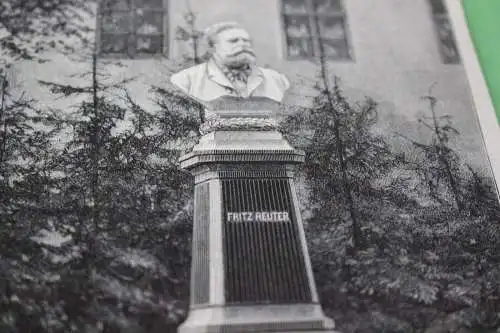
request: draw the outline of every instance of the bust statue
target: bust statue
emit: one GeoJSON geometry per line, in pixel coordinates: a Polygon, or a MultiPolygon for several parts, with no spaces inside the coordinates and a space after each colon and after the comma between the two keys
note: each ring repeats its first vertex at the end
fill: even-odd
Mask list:
{"type": "Polygon", "coordinates": [[[183,70],[171,76],[171,82],[186,94],[205,104],[225,96],[247,99],[252,97],[267,98],[280,103],[284,94],[290,85],[288,80],[284,75],[273,70],[257,66],[255,53],[252,46],[252,41],[247,31],[240,24],[233,22],[222,22],[214,25],[205,30],[204,36],[211,58],[206,62],[183,70]]]}

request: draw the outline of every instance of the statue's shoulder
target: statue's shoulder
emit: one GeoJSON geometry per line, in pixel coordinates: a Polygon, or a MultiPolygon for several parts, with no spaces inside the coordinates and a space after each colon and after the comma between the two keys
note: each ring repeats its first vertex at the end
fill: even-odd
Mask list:
{"type": "Polygon", "coordinates": [[[189,75],[198,74],[201,72],[205,71],[206,65],[206,63],[201,63],[181,70],[175,74],[184,75],[189,75]]]}
{"type": "Polygon", "coordinates": [[[205,68],[206,64],[202,63],[204,64],[200,64],[186,68],[175,73],[170,77],[170,82],[172,83],[186,93],[190,93],[189,92],[193,84],[198,81],[202,78],[205,72],[205,68]]]}
{"type": "Polygon", "coordinates": [[[265,76],[274,77],[279,78],[279,77],[283,76],[283,74],[273,69],[260,67],[259,68],[265,76]]]}
{"type": "Polygon", "coordinates": [[[274,81],[285,89],[286,89],[290,86],[289,81],[286,75],[275,70],[268,68],[260,68],[261,71],[266,78],[274,81]]]}

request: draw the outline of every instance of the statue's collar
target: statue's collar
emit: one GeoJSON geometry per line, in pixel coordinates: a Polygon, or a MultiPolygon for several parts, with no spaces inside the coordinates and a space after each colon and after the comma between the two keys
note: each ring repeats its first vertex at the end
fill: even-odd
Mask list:
{"type": "MultiPolygon", "coordinates": [[[[219,85],[233,89],[235,89],[234,85],[232,84],[217,64],[212,57],[206,64],[206,70],[208,78],[219,84],[219,85]]],[[[250,75],[248,79],[247,86],[250,95],[262,82],[263,82],[264,78],[262,70],[258,66],[254,66],[250,75]]]]}

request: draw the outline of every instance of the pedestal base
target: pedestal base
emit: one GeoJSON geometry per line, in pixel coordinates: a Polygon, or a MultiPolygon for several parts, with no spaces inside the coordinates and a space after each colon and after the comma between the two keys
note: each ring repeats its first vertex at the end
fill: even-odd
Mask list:
{"type": "Polygon", "coordinates": [[[285,305],[254,305],[232,306],[199,308],[191,310],[188,318],[178,329],[178,333],[254,333],[277,332],[289,333],[296,332],[306,333],[309,332],[320,332],[339,333],[334,331],[334,325],[333,321],[325,316],[319,304],[287,304],[285,305]]]}

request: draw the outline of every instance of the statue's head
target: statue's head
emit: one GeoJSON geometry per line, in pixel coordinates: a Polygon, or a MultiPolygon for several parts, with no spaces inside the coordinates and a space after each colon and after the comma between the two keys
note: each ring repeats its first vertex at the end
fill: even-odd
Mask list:
{"type": "Polygon", "coordinates": [[[247,31],[239,24],[235,22],[224,22],[213,25],[205,30],[205,38],[209,51],[215,59],[217,61],[221,64],[230,68],[240,68],[249,65],[254,65],[256,58],[252,45],[252,41],[247,31]]]}

